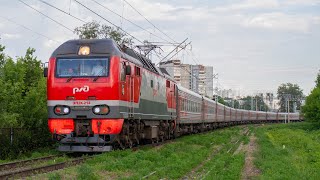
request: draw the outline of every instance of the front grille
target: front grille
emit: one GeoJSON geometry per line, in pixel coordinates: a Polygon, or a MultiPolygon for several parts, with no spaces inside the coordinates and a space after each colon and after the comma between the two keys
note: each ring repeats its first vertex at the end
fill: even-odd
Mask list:
{"type": "Polygon", "coordinates": [[[92,127],[91,120],[87,119],[86,120],[82,119],[76,119],[75,122],[75,133],[77,137],[84,137],[93,136],[92,129],[92,127]]]}

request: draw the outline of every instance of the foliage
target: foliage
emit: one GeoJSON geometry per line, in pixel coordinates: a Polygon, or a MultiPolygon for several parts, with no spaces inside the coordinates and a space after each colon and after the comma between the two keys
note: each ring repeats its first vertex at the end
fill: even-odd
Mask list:
{"type": "Polygon", "coordinates": [[[74,33],[78,35],[80,39],[98,39],[109,38],[113,39],[116,43],[121,44],[131,45],[134,43],[133,42],[131,37],[127,37],[127,35],[118,28],[114,28],[110,26],[105,25],[101,25],[97,22],[96,21],[92,21],[84,24],[81,26],[74,29],[74,33]]]}
{"type": "Polygon", "coordinates": [[[226,98],[224,99],[225,103],[226,106],[239,109],[240,107],[240,102],[238,100],[230,98],[226,98]]]}
{"type": "Polygon", "coordinates": [[[285,84],[281,84],[278,88],[277,93],[277,98],[281,101],[279,102],[280,108],[279,110],[282,112],[286,112],[287,110],[287,101],[289,101],[289,110],[290,112],[294,112],[296,109],[299,110],[300,110],[301,102],[302,97],[303,99],[303,94],[302,89],[296,84],[289,83],[285,84]]]}
{"type": "Polygon", "coordinates": [[[242,100],[241,107],[239,108],[243,109],[248,110],[267,111],[269,110],[269,109],[267,105],[264,101],[262,96],[248,96],[241,99],[241,102],[242,100]]]}
{"type": "Polygon", "coordinates": [[[218,96],[218,103],[225,105],[227,104],[222,97],[218,96]]]}
{"type": "Polygon", "coordinates": [[[316,87],[320,87],[320,70],[319,73],[317,75],[316,82],[315,80],[316,86],[316,87]]]}
{"type": "Polygon", "coordinates": [[[313,121],[318,122],[320,123],[320,72],[319,72],[316,79],[316,85],[314,89],[312,90],[310,95],[306,97],[305,105],[302,107],[302,111],[305,119],[309,121],[313,121]]]}
{"type": "Polygon", "coordinates": [[[0,45],[0,73],[2,68],[3,68],[5,58],[5,54],[3,52],[5,48],[4,46],[0,45]]]}
{"type": "Polygon", "coordinates": [[[302,107],[302,111],[305,119],[309,121],[316,121],[320,122],[320,87],[317,87],[313,89],[310,95],[306,97],[306,101],[304,106],[302,107]]]}
{"type": "Polygon", "coordinates": [[[43,70],[41,67],[41,61],[34,57],[35,49],[29,48],[27,50],[25,56],[19,57],[15,60],[12,58],[7,56],[3,53],[4,47],[0,45],[0,124],[0,128],[19,128],[23,129],[19,131],[20,135],[15,138],[14,144],[2,144],[0,151],[4,151],[5,147],[9,149],[7,154],[1,154],[1,158],[3,158],[7,155],[12,154],[12,156],[32,149],[36,147],[40,147],[47,143],[49,135],[47,125],[47,117],[46,102],[46,79],[42,76],[43,70]]]}

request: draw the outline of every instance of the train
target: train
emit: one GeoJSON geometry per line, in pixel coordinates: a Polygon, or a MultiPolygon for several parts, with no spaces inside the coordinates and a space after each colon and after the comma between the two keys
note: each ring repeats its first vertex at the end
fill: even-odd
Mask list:
{"type": "Polygon", "coordinates": [[[281,113],[254,111],[230,108],[181,86],[177,84],[167,71],[156,66],[150,60],[128,47],[118,45],[111,39],[81,39],[77,40],[70,40],[60,45],[52,54],[49,60],[48,65],[44,70],[44,75],[47,79],[47,93],[48,127],[54,139],[59,142],[58,150],[64,152],[104,152],[119,149],[130,148],[140,144],[160,142],[187,134],[191,134],[215,129],[215,128],[241,124],[258,123],[271,123],[282,122],[286,120],[295,121],[301,121],[302,117],[297,113],[281,113]]]}

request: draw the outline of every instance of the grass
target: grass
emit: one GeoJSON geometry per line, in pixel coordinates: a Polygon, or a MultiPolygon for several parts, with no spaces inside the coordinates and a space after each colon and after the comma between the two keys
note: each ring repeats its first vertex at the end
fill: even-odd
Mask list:
{"type": "Polygon", "coordinates": [[[248,136],[243,135],[243,126],[226,128],[207,133],[181,137],[170,143],[157,147],[150,148],[150,147],[140,149],[136,151],[128,150],[118,151],[114,151],[98,155],[81,165],[37,176],[36,179],[144,179],[182,179],[186,177],[190,179],[241,179],[245,161],[245,154],[244,150],[233,153],[238,147],[241,142],[244,146],[248,146],[251,134],[257,137],[256,143],[257,148],[254,154],[254,162],[255,166],[260,172],[258,176],[251,178],[256,179],[320,179],[320,135],[319,126],[309,123],[303,123],[281,124],[276,124],[257,126],[248,126],[250,131],[248,136]],[[219,153],[215,153],[217,149],[220,149],[219,153]],[[241,140],[236,143],[236,140],[241,140]]]}
{"type": "MultiPolygon", "coordinates": [[[[220,145],[231,143],[231,139],[237,137],[242,128],[238,127],[231,127],[233,128],[221,129],[208,133],[197,135],[185,136],[165,145],[159,147],[149,148],[144,148],[136,151],[128,150],[110,152],[99,155],[83,164],[78,167],[69,168],[58,172],[50,173],[46,177],[50,179],[58,178],[65,179],[69,177],[77,177],[77,179],[139,179],[146,177],[149,179],[178,179],[183,177],[205,160],[212,152],[214,148],[220,145]]],[[[223,154],[220,158],[220,163],[216,164],[222,168],[223,168],[228,164],[232,164],[232,161],[225,161],[229,158],[223,154]]],[[[235,156],[236,161],[242,161],[240,156],[235,156]]],[[[233,170],[224,171],[225,174],[229,174],[233,170]]],[[[43,175],[38,177],[42,179],[43,175]]]]}
{"type": "Polygon", "coordinates": [[[256,165],[262,172],[260,179],[319,179],[320,177],[320,136],[320,131],[314,124],[308,123],[297,123],[293,124],[288,124],[270,125],[256,129],[256,134],[260,149],[256,154],[256,165]]]}
{"type": "Polygon", "coordinates": [[[9,162],[22,160],[31,159],[47,156],[52,155],[56,155],[61,153],[51,147],[46,147],[48,148],[40,148],[32,152],[29,152],[21,154],[13,159],[12,158],[10,159],[0,160],[0,164],[9,162]]]}

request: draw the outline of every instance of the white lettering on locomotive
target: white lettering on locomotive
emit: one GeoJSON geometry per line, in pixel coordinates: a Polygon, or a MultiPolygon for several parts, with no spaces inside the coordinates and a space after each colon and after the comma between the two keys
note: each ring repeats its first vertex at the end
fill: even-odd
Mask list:
{"type": "Polygon", "coordinates": [[[89,101],[75,101],[74,100],[73,105],[89,105],[92,103],[89,101]]]}
{"type": "Polygon", "coordinates": [[[79,88],[77,87],[73,88],[73,94],[81,92],[89,92],[89,86],[85,86],[87,85],[84,86],[79,88]]]}

